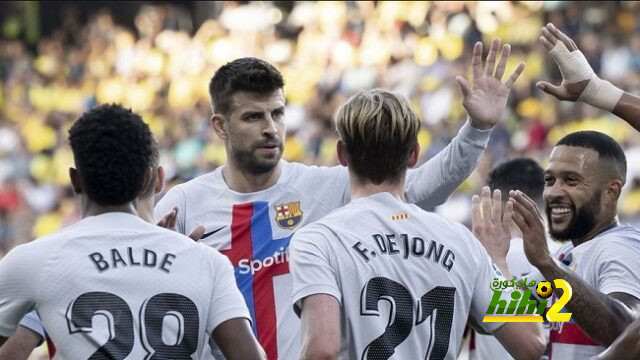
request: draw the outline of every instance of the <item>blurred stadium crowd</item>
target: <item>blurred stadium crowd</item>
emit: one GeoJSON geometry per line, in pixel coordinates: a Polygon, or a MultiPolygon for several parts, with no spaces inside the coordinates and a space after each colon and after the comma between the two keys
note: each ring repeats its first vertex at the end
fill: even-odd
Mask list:
{"type": "Polygon", "coordinates": [[[0,256],[10,248],[75,222],[80,218],[79,205],[68,185],[67,171],[73,160],[66,138],[69,126],[82,112],[98,103],[119,102],[144,115],[162,146],[161,162],[167,171],[171,186],[217,167],[225,161],[223,143],[210,131],[208,83],[214,71],[224,63],[242,56],[258,56],[278,66],[285,78],[287,132],[284,159],[314,164],[336,165],[332,116],[342,102],[357,90],[380,87],[407,95],[424,120],[420,140],[425,161],[448,144],[466,118],[454,76],[470,71],[468,66],[473,42],[498,36],[514,46],[506,74],[521,60],[528,64],[516,85],[502,123],[493,130],[490,144],[479,167],[446,204],[436,210],[452,220],[469,222],[471,194],[478,192],[490,167],[500,160],[519,155],[545,160],[553,144],[566,133],[589,128],[607,133],[624,145],[630,170],[620,212],[622,220],[640,226],[640,135],[620,120],[586,105],[559,102],[535,88],[535,81],[545,78],[557,83],[560,75],[538,40],[539,28],[549,20],[573,38],[600,76],[628,91],[640,93],[640,4],[633,2],[344,2],[246,3],[226,2],[217,18],[208,19],[195,29],[189,14],[177,5],[144,5],[136,16],[134,29],[118,25],[108,10],[92,14],[87,23],[80,23],[73,10],[64,13],[63,26],[41,38],[33,52],[22,40],[0,39],[0,256]]]}

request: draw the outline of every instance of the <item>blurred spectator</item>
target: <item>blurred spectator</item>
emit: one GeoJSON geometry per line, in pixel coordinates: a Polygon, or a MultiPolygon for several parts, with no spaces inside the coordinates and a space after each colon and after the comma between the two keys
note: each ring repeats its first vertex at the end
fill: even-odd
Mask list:
{"type": "MultiPolygon", "coordinates": [[[[424,121],[419,137],[424,161],[448,144],[466,117],[454,77],[465,72],[473,42],[498,36],[514,45],[507,73],[521,60],[528,62],[524,75],[516,84],[504,121],[494,129],[486,155],[477,171],[439,211],[457,220],[468,221],[471,193],[477,193],[488,170],[498,160],[525,154],[538,160],[546,159],[552,145],[567,132],[585,129],[603,130],[630,149],[629,162],[639,157],[640,136],[619,120],[590,107],[558,102],[533,88],[537,79],[559,79],[559,74],[537,42],[539,28],[549,20],[574,38],[600,76],[629,91],[640,91],[640,14],[640,6],[634,2],[225,2],[200,8],[214,16],[201,23],[202,13],[195,19],[179,4],[142,5],[130,29],[118,23],[107,10],[81,15],[79,8],[69,8],[60,14],[62,26],[41,38],[34,47],[9,37],[0,40],[0,246],[0,251],[74,222],[79,216],[79,207],[68,185],[67,168],[74,163],[66,142],[68,127],[81,113],[97,103],[116,102],[132,108],[147,120],[162,148],[161,158],[171,185],[193,177],[225,162],[224,146],[209,129],[208,81],[215,70],[228,61],[241,56],[258,56],[277,65],[286,79],[288,137],[284,158],[316,164],[336,165],[333,116],[339,105],[360,88],[382,87],[408,95],[424,121]]],[[[632,166],[621,213],[623,220],[640,224],[640,168],[632,166]]]]}

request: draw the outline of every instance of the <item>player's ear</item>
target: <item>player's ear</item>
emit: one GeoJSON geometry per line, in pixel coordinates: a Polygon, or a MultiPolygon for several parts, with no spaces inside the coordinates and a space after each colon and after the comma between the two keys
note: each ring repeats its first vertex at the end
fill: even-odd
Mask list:
{"type": "Polygon", "coordinates": [[[72,189],[76,195],[78,195],[82,194],[82,182],[78,170],[73,167],[69,167],[69,176],[72,189]]]}
{"type": "Polygon", "coordinates": [[[157,171],[155,188],[154,189],[155,194],[157,194],[161,193],[163,188],[164,182],[165,173],[163,168],[162,166],[158,166],[157,171]]]}
{"type": "Polygon", "coordinates": [[[210,122],[214,131],[219,138],[223,140],[227,140],[228,137],[227,132],[227,124],[228,118],[220,114],[213,114],[211,118],[210,122]]]}
{"type": "Polygon", "coordinates": [[[605,188],[604,194],[606,202],[615,204],[618,200],[620,196],[622,189],[623,185],[624,185],[622,181],[618,179],[614,179],[608,181],[605,188]]]}
{"type": "Polygon", "coordinates": [[[416,141],[416,143],[413,148],[412,148],[406,163],[407,167],[407,168],[411,168],[415,167],[418,161],[419,156],[420,152],[420,146],[416,141]]]}
{"type": "Polygon", "coordinates": [[[346,166],[348,165],[348,160],[347,162],[348,157],[346,151],[346,147],[342,140],[338,140],[337,143],[337,151],[338,159],[341,165],[346,166]]]}

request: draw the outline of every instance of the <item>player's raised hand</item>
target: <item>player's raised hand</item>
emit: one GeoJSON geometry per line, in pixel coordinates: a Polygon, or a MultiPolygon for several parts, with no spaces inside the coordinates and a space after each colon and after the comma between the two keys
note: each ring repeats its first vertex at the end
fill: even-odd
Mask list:
{"type": "Polygon", "coordinates": [[[514,210],[513,219],[516,224],[520,229],[523,235],[525,255],[531,264],[537,267],[553,260],[550,254],[546,240],[544,223],[535,203],[525,194],[520,191],[512,191],[510,193],[510,201],[512,201],[514,210]]]}
{"type": "Polygon", "coordinates": [[[513,213],[513,205],[510,200],[506,202],[503,209],[500,190],[494,190],[492,197],[490,187],[484,186],[480,198],[477,194],[472,197],[472,230],[474,234],[481,242],[494,262],[500,266],[506,264],[506,258],[510,245],[511,238],[510,229],[510,224],[513,213]]]}
{"type": "Polygon", "coordinates": [[[537,87],[560,100],[577,101],[587,86],[591,78],[595,76],[594,72],[584,56],[580,51],[574,41],[550,23],[542,27],[539,39],[559,67],[563,80],[561,84],[557,86],[545,81],[541,81],[536,84],[537,87]]]}
{"type": "Polygon", "coordinates": [[[503,84],[502,79],[510,53],[511,47],[508,43],[502,46],[500,59],[496,68],[495,61],[500,48],[500,39],[496,38],[491,44],[484,69],[482,67],[482,42],[477,42],[473,49],[472,64],[473,84],[469,83],[463,76],[457,76],[456,79],[461,89],[463,97],[463,105],[470,116],[472,125],[478,129],[488,129],[494,126],[501,118],[505,110],[510,89],[522,72],[525,66],[524,62],[519,63],[515,70],[503,84]]]}
{"type": "Polygon", "coordinates": [[[581,101],[604,110],[613,111],[624,92],[607,81],[601,79],[597,76],[588,62],[573,40],[550,23],[541,29],[540,41],[547,50],[557,64],[563,79],[561,84],[557,86],[545,81],[541,81],[536,84],[538,88],[560,100],[575,101],[581,101]]]}

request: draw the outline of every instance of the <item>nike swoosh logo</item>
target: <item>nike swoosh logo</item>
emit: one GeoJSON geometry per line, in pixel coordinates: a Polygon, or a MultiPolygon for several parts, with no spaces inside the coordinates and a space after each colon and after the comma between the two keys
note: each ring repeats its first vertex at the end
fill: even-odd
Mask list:
{"type": "Polygon", "coordinates": [[[223,226],[210,232],[205,233],[200,239],[202,239],[201,240],[214,234],[218,232],[226,227],[226,226],[227,225],[223,226]]]}

